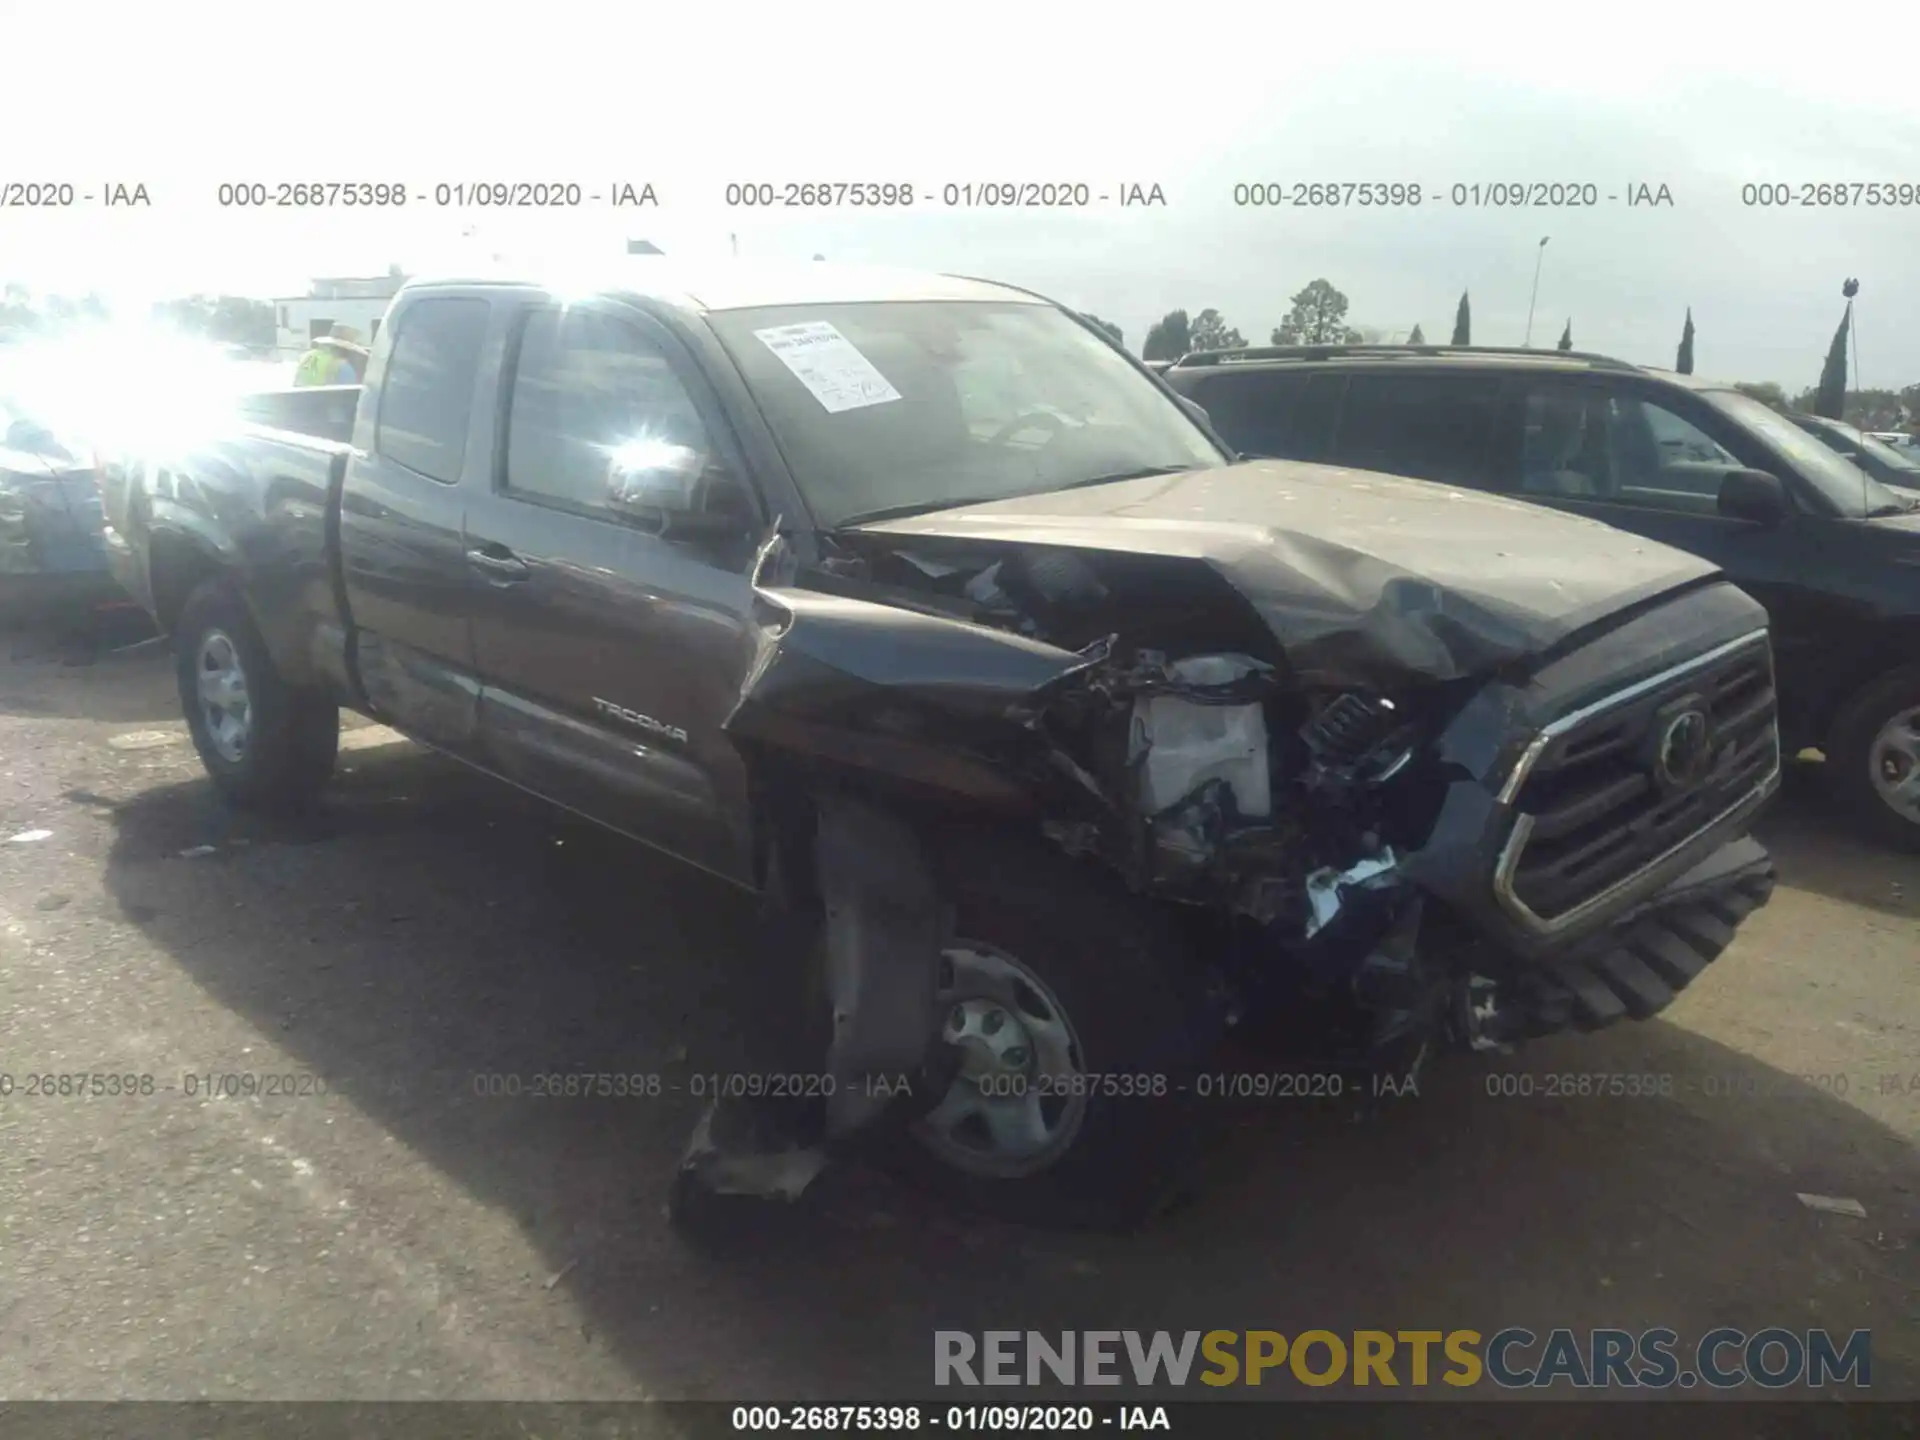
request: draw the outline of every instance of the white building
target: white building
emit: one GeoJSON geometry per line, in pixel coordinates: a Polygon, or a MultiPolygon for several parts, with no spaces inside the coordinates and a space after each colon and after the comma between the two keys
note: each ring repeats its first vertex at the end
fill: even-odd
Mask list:
{"type": "Polygon", "coordinates": [[[312,281],[308,295],[274,300],[276,328],[276,357],[283,360],[297,358],[308,349],[313,340],[328,333],[335,322],[356,327],[364,341],[371,342],[389,302],[407,278],[396,265],[385,276],[324,278],[312,281]]]}

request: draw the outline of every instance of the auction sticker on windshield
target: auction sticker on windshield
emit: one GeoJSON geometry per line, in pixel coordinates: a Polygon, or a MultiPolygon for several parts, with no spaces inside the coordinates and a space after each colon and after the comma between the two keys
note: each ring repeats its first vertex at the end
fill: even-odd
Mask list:
{"type": "Polygon", "coordinates": [[[755,330],[754,335],[772,351],[831,414],[901,399],[900,393],[831,322],[815,321],[755,330]]]}

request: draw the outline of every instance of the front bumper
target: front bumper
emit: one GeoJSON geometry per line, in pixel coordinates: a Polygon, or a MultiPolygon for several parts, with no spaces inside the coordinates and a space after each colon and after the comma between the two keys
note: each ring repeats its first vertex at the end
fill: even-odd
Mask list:
{"type": "Polygon", "coordinates": [[[1781,766],[1764,611],[1732,585],[1716,584],[1649,611],[1550,662],[1520,683],[1495,682],[1476,694],[1440,738],[1441,758],[1453,776],[1424,847],[1409,857],[1402,873],[1462,917],[1498,952],[1546,964],[1583,948],[1742,838],[1779,789],[1781,766]],[[1740,737],[1735,764],[1663,799],[1640,751],[1675,702],[1712,713],[1716,732],[1740,737]],[[1533,785],[1579,765],[1592,765],[1590,781],[1573,770],[1571,789],[1535,795],[1533,785]],[[1591,761],[1564,758],[1590,736],[1602,742],[1591,761]],[[1556,888],[1541,886],[1541,869],[1556,888]]]}
{"type": "Polygon", "coordinates": [[[1774,861],[1759,842],[1748,836],[1724,845],[1640,905],[1561,955],[1513,964],[1499,981],[1500,1002],[1482,1034],[1495,1043],[1508,1043],[1566,1030],[1594,1031],[1624,1018],[1643,1020],[1661,1012],[1729,946],[1742,922],[1769,901],[1775,882],[1774,861]]]}

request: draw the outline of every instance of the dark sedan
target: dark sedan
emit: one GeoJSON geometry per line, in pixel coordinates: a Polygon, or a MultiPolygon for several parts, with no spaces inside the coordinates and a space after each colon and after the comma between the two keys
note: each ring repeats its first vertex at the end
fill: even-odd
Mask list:
{"type": "Polygon", "coordinates": [[[1787,418],[1834,451],[1852,461],[1876,481],[1906,491],[1920,491],[1920,453],[1898,448],[1852,425],[1827,418],[1791,412],[1787,418]]]}
{"type": "Polygon", "coordinates": [[[92,451],[6,399],[0,397],[0,623],[43,619],[123,598],[109,571],[103,541],[103,516],[92,451]]]}

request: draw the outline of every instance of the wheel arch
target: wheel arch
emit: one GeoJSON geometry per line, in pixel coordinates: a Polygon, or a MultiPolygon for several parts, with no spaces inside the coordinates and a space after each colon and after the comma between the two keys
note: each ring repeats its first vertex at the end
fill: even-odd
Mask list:
{"type": "Polygon", "coordinates": [[[1869,628],[1851,650],[1848,661],[1828,674],[1828,683],[1815,688],[1816,699],[1807,718],[1808,727],[1822,745],[1833,743],[1836,728],[1863,693],[1894,675],[1920,675],[1920,616],[1902,618],[1869,628]]]}
{"type": "Polygon", "coordinates": [[[185,531],[169,528],[153,531],[149,543],[149,571],[154,620],[162,634],[172,636],[188,598],[207,579],[233,574],[232,564],[209,540],[185,531]]]}

